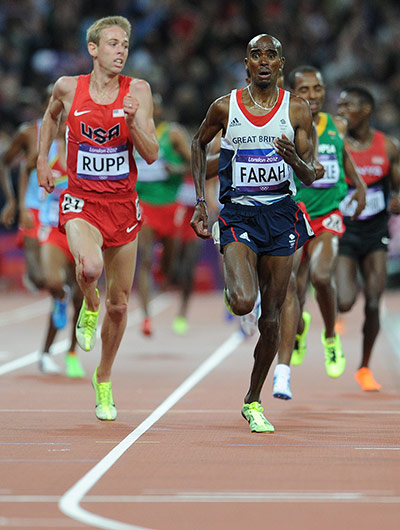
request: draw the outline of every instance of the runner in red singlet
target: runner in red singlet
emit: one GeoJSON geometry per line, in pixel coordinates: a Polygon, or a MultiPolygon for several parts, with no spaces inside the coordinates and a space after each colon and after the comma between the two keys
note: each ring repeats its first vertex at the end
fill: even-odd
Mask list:
{"type": "Polygon", "coordinates": [[[363,87],[348,87],[341,92],[338,104],[338,113],[348,121],[348,131],[346,146],[355,164],[367,187],[366,200],[366,207],[356,219],[352,220],[353,211],[346,197],[341,205],[346,231],[339,244],[339,257],[336,272],[339,310],[343,312],[348,311],[353,307],[359,290],[358,273],[362,276],[362,287],[365,299],[361,363],[355,375],[356,380],[364,391],[377,391],[382,387],[375,379],[369,367],[370,358],[380,327],[379,310],[380,300],[386,285],[387,252],[389,241],[388,221],[389,213],[400,214],[400,158],[399,149],[396,141],[371,127],[371,117],[375,106],[373,96],[363,87]]]}
{"type": "Polygon", "coordinates": [[[68,187],[60,198],[60,228],[66,232],[70,250],[75,260],[77,281],[84,295],[84,300],[76,328],[78,344],[86,351],[92,349],[95,343],[100,301],[97,283],[104,266],[106,279],[106,312],[102,327],[102,345],[101,360],[93,375],[92,383],[96,394],[96,416],[102,420],[114,420],[117,414],[111,390],[111,369],[126,326],[128,300],[132,285],[136,261],[137,245],[136,237],[141,225],[140,211],[135,186],[138,172],[132,155],[135,148],[149,164],[157,160],[158,146],[153,118],[152,90],[146,81],[127,77],[121,74],[127,59],[131,26],[126,17],[112,16],[97,20],[87,31],[88,50],[93,60],[92,74],[73,77],[61,77],[55,84],[51,98],[43,119],[37,167],[39,184],[50,193],[54,188],[53,178],[47,162],[47,155],[57,130],[60,114],[64,110],[67,116],[68,187]]]}

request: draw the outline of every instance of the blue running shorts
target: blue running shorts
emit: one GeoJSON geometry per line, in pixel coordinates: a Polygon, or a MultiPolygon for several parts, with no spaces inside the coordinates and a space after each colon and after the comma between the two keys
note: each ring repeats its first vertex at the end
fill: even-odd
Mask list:
{"type": "Polygon", "coordinates": [[[305,242],[315,236],[300,207],[288,196],[270,205],[246,206],[230,203],[226,203],[223,207],[218,218],[220,231],[220,248],[222,253],[225,245],[234,242],[241,242],[250,247],[256,254],[261,255],[288,256],[304,245],[305,242]]]}

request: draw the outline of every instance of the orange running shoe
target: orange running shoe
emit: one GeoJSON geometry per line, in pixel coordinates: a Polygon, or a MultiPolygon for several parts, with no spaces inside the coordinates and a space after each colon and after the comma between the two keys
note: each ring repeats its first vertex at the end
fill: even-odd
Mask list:
{"type": "Polygon", "coordinates": [[[149,318],[145,318],[142,323],[141,326],[141,330],[143,334],[147,336],[151,336],[153,332],[152,327],[152,323],[150,319],[149,318]]]}
{"type": "Polygon", "coordinates": [[[365,367],[361,367],[355,374],[355,379],[361,387],[363,391],[378,391],[381,389],[381,385],[374,379],[372,372],[369,368],[365,367]]]}

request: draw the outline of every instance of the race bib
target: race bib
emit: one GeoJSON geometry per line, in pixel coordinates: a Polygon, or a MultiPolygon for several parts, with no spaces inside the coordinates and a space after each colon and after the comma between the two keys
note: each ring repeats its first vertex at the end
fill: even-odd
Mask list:
{"type": "Polygon", "coordinates": [[[77,158],[77,177],[89,180],[121,180],[129,177],[129,161],[128,146],[124,145],[113,147],[98,147],[80,143],[77,158]]]}
{"type": "Polygon", "coordinates": [[[333,213],[330,215],[322,220],[322,224],[325,228],[330,230],[331,231],[336,232],[340,234],[343,232],[343,224],[341,216],[335,213],[333,213]]]}
{"type": "Polygon", "coordinates": [[[273,149],[268,155],[246,154],[238,154],[233,165],[233,185],[238,191],[247,192],[256,192],[275,191],[286,186],[290,173],[290,168],[273,149]]]}
{"type": "Polygon", "coordinates": [[[319,162],[324,166],[325,171],[324,176],[320,179],[314,181],[311,187],[316,188],[327,188],[332,187],[337,184],[340,176],[340,167],[337,158],[335,154],[320,154],[318,157],[319,162]]]}
{"type": "MultiPolygon", "coordinates": [[[[359,220],[365,220],[378,214],[386,208],[385,198],[383,190],[379,188],[367,188],[366,193],[366,206],[357,218],[359,220]]],[[[355,200],[353,203],[349,204],[354,191],[352,189],[343,200],[340,205],[340,209],[343,215],[347,217],[352,217],[354,214],[358,203],[355,200]]]]}
{"type": "Polygon", "coordinates": [[[63,200],[61,207],[63,213],[78,213],[82,211],[84,204],[84,200],[80,198],[74,197],[69,194],[65,194],[63,200]]]}

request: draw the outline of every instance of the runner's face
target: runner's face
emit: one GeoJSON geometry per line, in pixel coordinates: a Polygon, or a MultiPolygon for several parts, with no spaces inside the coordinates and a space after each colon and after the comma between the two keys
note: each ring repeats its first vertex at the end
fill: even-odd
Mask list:
{"type": "Polygon", "coordinates": [[[102,67],[115,73],[120,73],[124,67],[128,56],[129,46],[129,41],[126,32],[118,26],[113,26],[106,28],[101,31],[99,44],[97,47],[97,56],[99,63],[102,67]]]}
{"type": "Polygon", "coordinates": [[[354,94],[350,94],[345,91],[343,91],[340,95],[338,102],[338,115],[346,119],[348,123],[348,127],[350,131],[355,129],[359,126],[363,119],[365,115],[363,111],[363,107],[360,102],[359,98],[354,94]]]}
{"type": "Polygon", "coordinates": [[[324,100],[325,92],[325,87],[320,72],[311,72],[309,73],[297,73],[295,79],[295,85],[294,90],[296,94],[304,98],[309,102],[311,111],[314,116],[321,111],[324,100]]]}
{"type": "Polygon", "coordinates": [[[249,74],[250,81],[261,88],[267,87],[276,83],[278,78],[281,73],[284,62],[284,58],[280,54],[277,43],[272,39],[268,37],[263,37],[253,43],[248,52],[248,56],[245,60],[245,64],[249,74]]]}

